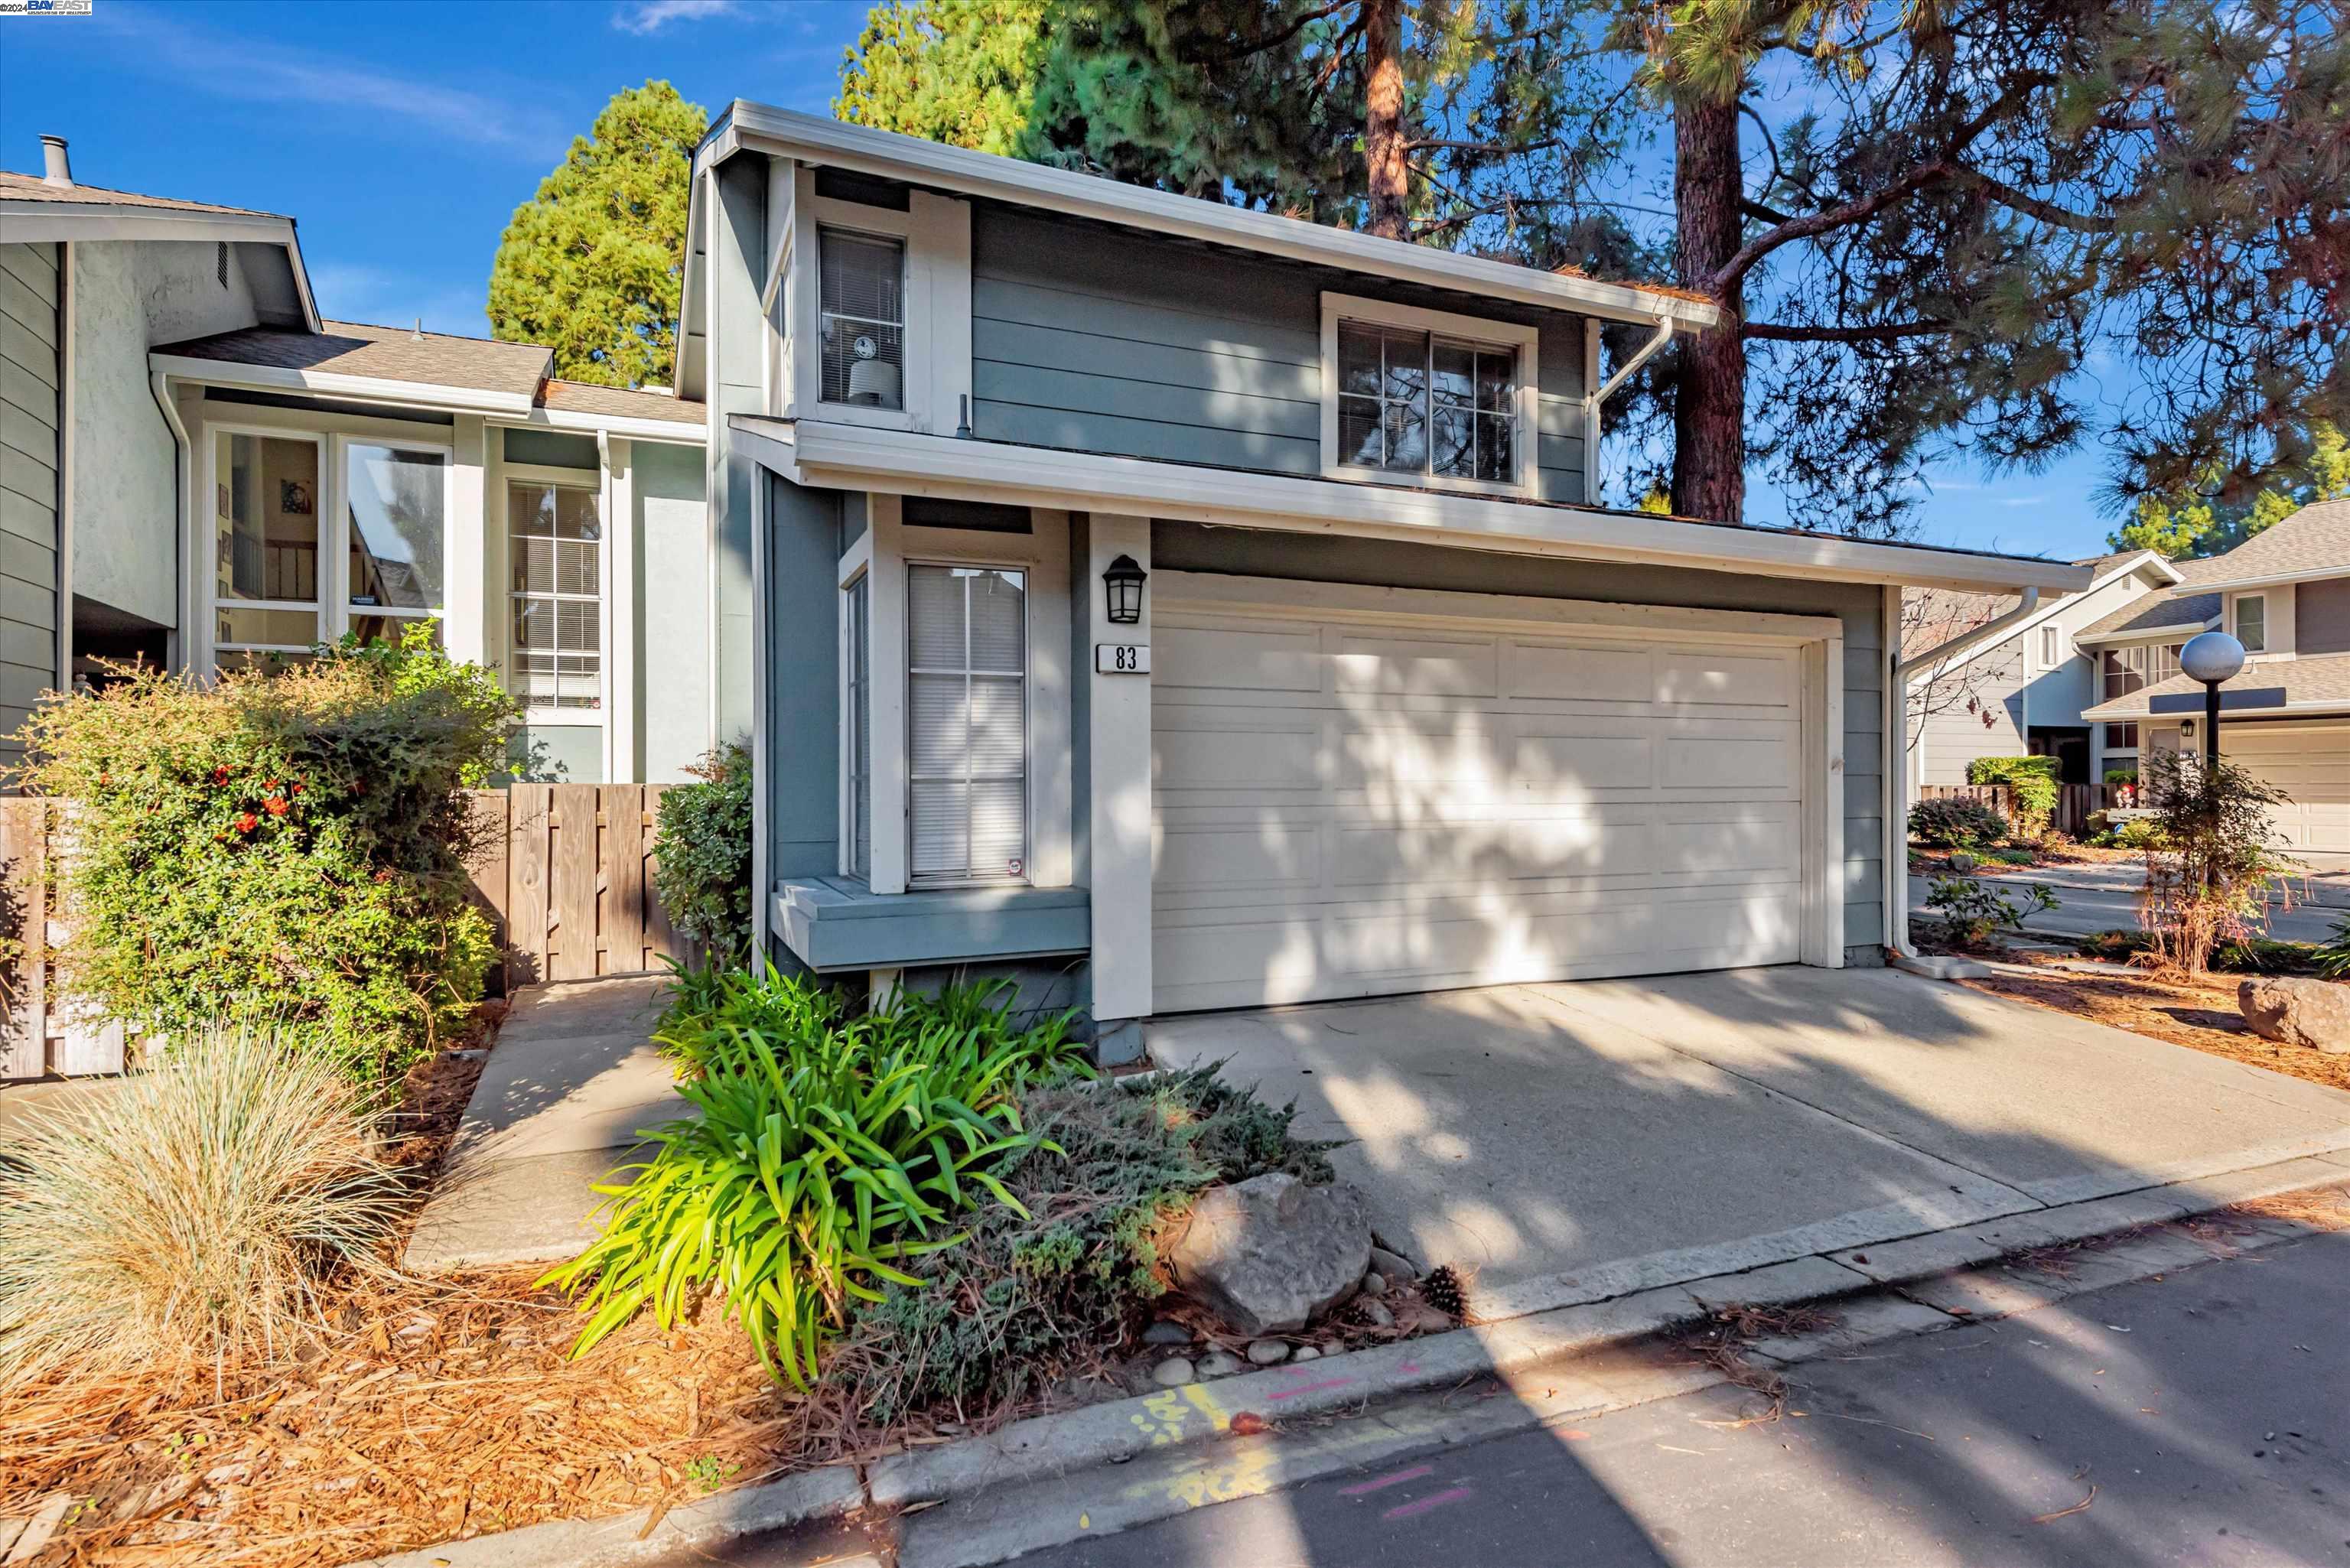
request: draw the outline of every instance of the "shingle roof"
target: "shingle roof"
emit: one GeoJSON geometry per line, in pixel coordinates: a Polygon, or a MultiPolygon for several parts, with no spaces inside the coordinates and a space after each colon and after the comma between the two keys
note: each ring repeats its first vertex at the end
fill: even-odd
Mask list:
{"type": "Polygon", "coordinates": [[[2074,640],[2081,641],[2180,626],[2208,626],[2220,615],[2221,596],[2217,593],[2199,593],[2183,590],[2146,596],[2136,599],[2076,632],[2074,640]]]}
{"type": "Polygon", "coordinates": [[[702,426],[706,418],[706,405],[664,393],[619,389],[587,383],[549,379],[541,390],[537,400],[539,406],[556,410],[584,414],[657,420],[695,426],[702,426]]]}
{"type": "Polygon", "coordinates": [[[85,184],[52,185],[39,176],[0,171],[0,200],[121,206],[281,219],[284,214],[117,191],[85,184]]]}
{"type": "MultiPolygon", "coordinates": [[[[2256,708],[2226,708],[2228,713],[2269,711],[2286,705],[2328,704],[2350,707],[2350,653],[2254,661],[2234,679],[2221,685],[2221,693],[2282,689],[2282,701],[2256,708]]],[[[2202,684],[2181,673],[2118,699],[2083,711],[2083,718],[2096,721],[2126,721],[2149,716],[2151,701],[2158,697],[2200,696],[2202,684]]]]}
{"type": "Polygon", "coordinates": [[[161,355],[460,388],[535,399],[549,368],[550,351],[538,346],[410,331],[406,329],[328,321],[318,334],[264,327],[239,329],[155,348],[161,355]]]}
{"type": "Polygon", "coordinates": [[[2235,581],[2350,571],[2350,498],[2312,504],[2272,525],[2211,563],[2214,567],[2225,567],[2208,576],[2206,580],[2235,581]]]}

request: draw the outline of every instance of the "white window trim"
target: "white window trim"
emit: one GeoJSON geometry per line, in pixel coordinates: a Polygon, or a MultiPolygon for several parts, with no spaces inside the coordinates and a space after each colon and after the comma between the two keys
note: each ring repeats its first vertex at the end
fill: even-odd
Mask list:
{"type": "Polygon", "coordinates": [[[615,764],[622,760],[610,755],[612,738],[608,720],[614,702],[614,659],[612,650],[614,530],[611,514],[613,495],[608,474],[598,469],[506,462],[495,476],[499,574],[494,597],[500,610],[497,633],[502,682],[511,691],[520,682],[516,664],[520,650],[513,646],[513,604],[521,592],[512,587],[512,520],[508,493],[513,483],[552,485],[590,491],[597,493],[600,528],[598,568],[599,707],[591,710],[531,704],[523,708],[521,721],[525,727],[596,727],[605,730],[606,776],[618,781],[622,775],[615,764]]]}
{"type": "MultiPolygon", "coordinates": [[[[1019,874],[989,875],[970,869],[958,873],[915,874],[910,867],[910,814],[908,826],[909,888],[928,890],[1031,886],[1028,870],[1035,819],[1030,798],[1029,771],[1035,759],[1029,662],[1035,644],[1032,598],[1034,588],[1028,567],[1024,562],[995,556],[941,558],[926,554],[909,556],[904,563],[908,572],[920,568],[1020,573],[1023,579],[1023,657],[1020,681],[1023,702],[1022,736],[1022,837],[1019,874]]],[[[908,724],[906,778],[910,813],[912,753],[910,729],[913,710],[910,700],[905,706],[908,724]]],[[[963,677],[968,695],[976,671],[970,667],[968,605],[966,601],[966,628],[963,677]]],[[[910,644],[905,659],[910,694],[914,670],[910,644]]],[[[991,677],[1003,680],[1009,672],[988,671],[991,677]]],[[[964,783],[973,782],[966,765],[964,783]]]]}
{"type": "Polygon", "coordinates": [[[2041,667],[2043,671],[2054,671],[2062,669],[2067,659],[2063,628],[2054,623],[2046,623],[2036,629],[2041,667]]]}
{"type": "Polygon", "coordinates": [[[802,165],[795,172],[789,247],[778,250],[778,296],[784,301],[783,343],[771,358],[768,375],[789,379],[781,416],[951,436],[958,428],[972,385],[972,295],[970,209],[967,202],[915,189],[904,212],[816,195],[814,169],[802,165]],[[901,241],[905,247],[903,408],[890,410],[821,400],[820,228],[901,241]]]}
{"type": "Polygon", "coordinates": [[[1326,292],[1321,296],[1321,472],[1326,478],[1414,484],[1419,487],[1493,495],[1533,497],[1539,493],[1539,329],[1534,327],[1423,308],[1345,294],[1326,292]],[[1339,419],[1338,329],[1341,320],[1423,332],[1513,350],[1515,354],[1516,480],[1493,482],[1424,473],[1415,475],[1337,462],[1339,419]]]}
{"type": "Polygon", "coordinates": [[[2230,601],[2228,620],[2232,633],[2240,642],[2243,642],[2241,619],[2242,608],[2248,602],[2261,605],[2261,647],[2255,648],[2248,643],[2244,644],[2246,652],[2251,654],[2268,654],[2274,641],[2271,613],[2270,597],[2266,592],[2234,595],[2230,601]]]}
{"type": "MultiPolygon", "coordinates": [[[[868,649],[865,669],[868,721],[866,758],[868,822],[877,819],[872,713],[877,706],[874,667],[869,647],[874,598],[873,568],[873,534],[869,522],[867,530],[839,559],[837,583],[837,868],[841,876],[853,877],[860,875],[855,862],[855,805],[852,792],[856,717],[850,694],[850,672],[855,664],[854,632],[848,612],[850,592],[863,583],[866,588],[868,649]]],[[[878,831],[868,825],[868,864],[864,874],[870,880],[878,853],[878,831]]]]}
{"type": "Polygon", "coordinates": [[[1030,534],[1020,535],[904,525],[901,496],[871,493],[867,498],[868,531],[840,560],[841,582],[860,567],[869,574],[868,637],[871,847],[868,888],[879,896],[909,891],[907,563],[1015,567],[1027,573],[1029,600],[1026,691],[1027,860],[1025,886],[1063,888],[1074,885],[1074,764],[1071,752],[1072,595],[1086,586],[1073,583],[1069,558],[1070,518],[1066,511],[1032,507],[1030,534]]]}
{"type": "Polygon", "coordinates": [[[200,612],[195,618],[192,667],[209,675],[223,649],[307,653],[309,645],[224,643],[215,635],[220,609],[276,609],[316,613],[319,643],[333,644],[348,630],[355,614],[408,620],[442,619],[445,644],[452,602],[457,596],[452,568],[459,464],[454,439],[437,440],[384,431],[382,421],[367,421],[368,428],[339,430],[318,425],[204,420],[199,465],[204,480],[191,499],[189,555],[200,612]],[[313,505],[317,521],[317,601],[224,599],[218,596],[215,566],[217,546],[215,501],[224,476],[219,461],[220,437],[239,436],[309,442],[319,451],[319,480],[313,505]],[[438,453],[443,461],[442,604],[428,610],[353,606],[349,601],[347,462],[353,443],[438,453]]]}

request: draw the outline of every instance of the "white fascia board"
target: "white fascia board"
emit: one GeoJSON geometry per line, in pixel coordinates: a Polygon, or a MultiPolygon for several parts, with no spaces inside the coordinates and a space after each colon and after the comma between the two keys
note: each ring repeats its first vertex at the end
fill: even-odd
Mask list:
{"type": "Polygon", "coordinates": [[[1262,473],[989,442],[805,420],[793,421],[737,413],[729,419],[731,435],[745,454],[803,485],[1115,512],[1280,531],[1393,538],[1512,552],[1628,561],[1776,576],[1944,587],[1968,591],[2077,591],[2089,582],[2088,569],[2063,562],[1878,544],[1823,535],[1779,532],[1461,494],[1262,473]]]}
{"type": "Polygon", "coordinates": [[[531,394],[496,392],[427,383],[303,370],[172,355],[150,354],[151,369],[179,380],[287,393],[304,393],[438,410],[526,416],[537,411],[531,394]]]}
{"type": "Polygon", "coordinates": [[[664,441],[700,447],[707,444],[707,426],[627,416],[588,414],[534,407],[528,421],[506,422],[518,428],[543,428],[560,431],[598,432],[640,441],[664,441]]]}
{"type": "Polygon", "coordinates": [[[2193,584],[2196,592],[2231,592],[2283,586],[2344,576],[2350,566],[2304,568],[2300,570],[2230,579],[2203,580],[2193,584]]]}
{"type": "Polygon", "coordinates": [[[2176,623],[2131,629],[2126,632],[2112,632],[2098,634],[2075,634],[2074,640],[2077,645],[2096,646],[2119,645],[2158,641],[2164,638],[2182,634],[2193,635],[2218,626],[2219,617],[2214,617],[2204,620],[2176,623]]]}
{"type": "Polygon", "coordinates": [[[1721,310],[1711,303],[1417,245],[928,141],[737,99],[696,154],[696,168],[712,166],[743,148],[985,199],[1055,212],[1307,263],[1521,304],[1648,324],[1669,318],[1680,331],[1694,333],[1719,324],[1721,310]]]}

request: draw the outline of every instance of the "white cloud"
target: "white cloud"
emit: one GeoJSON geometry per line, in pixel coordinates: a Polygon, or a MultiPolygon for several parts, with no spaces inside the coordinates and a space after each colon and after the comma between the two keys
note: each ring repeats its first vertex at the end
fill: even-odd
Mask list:
{"type": "Polygon", "coordinates": [[[2012,508],[2043,504],[2048,498],[2041,493],[2021,496],[1997,498],[1999,504],[2012,508]]]}
{"type": "Polygon", "coordinates": [[[652,35],[674,22],[696,22],[743,15],[739,0],[633,0],[614,13],[613,25],[621,30],[639,35],[652,35]]]}
{"type": "Polygon", "coordinates": [[[279,45],[249,36],[231,36],[183,26],[144,6],[119,22],[133,30],[141,46],[127,62],[147,65],[182,87],[193,87],[280,111],[293,106],[359,112],[377,120],[394,120],[443,138],[546,156],[565,147],[567,135],[555,116],[517,95],[484,92],[391,74],[366,62],[279,45]]]}

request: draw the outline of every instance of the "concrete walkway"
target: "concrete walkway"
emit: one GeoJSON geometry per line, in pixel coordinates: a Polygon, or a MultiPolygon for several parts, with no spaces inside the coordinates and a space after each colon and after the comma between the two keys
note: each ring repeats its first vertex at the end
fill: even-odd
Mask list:
{"type": "Polygon", "coordinates": [[[2067,1016],[1895,971],[1785,968],[1641,980],[1511,987],[1161,1021],[1148,1034],[1154,1060],[1170,1066],[1224,1059],[1230,1077],[1300,1106],[1302,1135],[1356,1140],[1335,1156],[1342,1176],[1365,1189],[1378,1232],[1424,1265],[1446,1262],[1475,1270],[1474,1304],[1489,1319],[1620,1294],[2183,1180],[2195,1181],[2314,1155],[2350,1164],[2350,1095],[2067,1016]]]}
{"type": "Polygon", "coordinates": [[[403,1262],[412,1272],[432,1272],[467,1267],[553,1262],[572,1257],[598,1232],[588,1219],[600,1199],[591,1189],[639,1141],[639,1133],[690,1110],[674,1092],[670,1066],[648,1038],[664,1005],[661,977],[629,977],[535,986],[520,993],[489,1054],[434,1192],[414,1227],[403,1262]]]}

